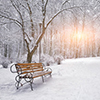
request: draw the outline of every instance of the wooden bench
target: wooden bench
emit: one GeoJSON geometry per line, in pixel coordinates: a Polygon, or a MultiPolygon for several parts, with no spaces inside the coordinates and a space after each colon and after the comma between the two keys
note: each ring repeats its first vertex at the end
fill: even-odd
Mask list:
{"type": "Polygon", "coordinates": [[[33,89],[33,85],[32,87],[33,81],[33,79],[37,77],[42,77],[42,81],[44,82],[44,76],[50,75],[50,77],[52,72],[51,68],[44,68],[42,63],[17,63],[19,64],[15,64],[10,67],[10,71],[13,73],[17,73],[17,76],[15,77],[16,83],[15,85],[17,89],[22,86],[26,83],[30,83],[31,89],[32,91],[33,89]],[[24,80],[24,83],[22,83],[22,80],[24,80]]]}

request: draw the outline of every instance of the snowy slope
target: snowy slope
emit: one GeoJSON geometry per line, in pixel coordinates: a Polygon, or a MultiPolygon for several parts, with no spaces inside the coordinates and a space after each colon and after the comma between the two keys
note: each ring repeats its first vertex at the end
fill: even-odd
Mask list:
{"type": "Polygon", "coordinates": [[[23,87],[18,90],[16,90],[15,86],[15,82],[14,77],[17,75],[10,72],[9,68],[7,69],[0,68],[0,100],[100,100],[100,58],[83,58],[79,59],[68,59],[63,61],[61,65],[54,65],[49,67],[51,67],[53,71],[51,79],[50,77],[45,78],[45,82],[43,83],[42,84],[42,79],[40,78],[35,79],[34,81],[33,88],[34,86],[34,91],[31,91],[30,86],[29,84],[24,85],[23,87]]]}

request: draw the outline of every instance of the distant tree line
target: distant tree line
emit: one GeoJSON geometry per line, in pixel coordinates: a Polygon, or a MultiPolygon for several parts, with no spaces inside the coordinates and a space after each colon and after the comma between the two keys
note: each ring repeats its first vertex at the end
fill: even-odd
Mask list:
{"type": "Polygon", "coordinates": [[[52,63],[57,62],[63,59],[70,58],[89,57],[93,57],[100,56],[100,47],[99,43],[100,41],[99,37],[100,33],[99,34],[100,28],[99,29],[100,21],[99,13],[100,11],[100,5],[99,7],[100,1],[98,0],[87,0],[89,1],[83,0],[82,1],[76,0],[45,0],[34,0],[36,1],[28,0],[1,0],[0,3],[0,55],[8,59],[8,61],[17,61],[21,62],[25,61],[30,62],[34,61],[38,62],[39,61],[43,62],[52,63]]]}

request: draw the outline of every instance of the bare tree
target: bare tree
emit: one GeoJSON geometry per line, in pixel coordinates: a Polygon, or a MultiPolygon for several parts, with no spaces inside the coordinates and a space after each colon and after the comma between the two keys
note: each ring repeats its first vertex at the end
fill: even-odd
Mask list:
{"type": "Polygon", "coordinates": [[[61,13],[65,11],[69,11],[72,12],[72,9],[77,8],[81,8],[78,6],[68,6],[67,8],[63,7],[62,6],[64,6],[67,2],[68,4],[70,0],[64,0],[64,3],[63,1],[61,5],[61,7],[48,21],[47,23],[46,21],[47,13],[47,9],[49,2],[49,0],[33,1],[27,0],[9,0],[9,4],[10,8],[3,11],[0,10],[0,17],[8,20],[11,22],[16,23],[14,24],[18,25],[21,30],[23,38],[23,42],[24,48],[26,43],[27,51],[27,62],[31,63],[30,62],[32,61],[32,57],[35,52],[37,49],[39,44],[43,37],[43,34],[44,36],[46,30],[53,20],[61,13]],[[38,37],[38,38],[35,37],[34,22],[33,18],[34,14],[33,6],[37,6],[37,4],[40,8],[41,7],[42,17],[41,21],[42,25],[42,29],[41,33],[38,37]],[[16,12],[12,14],[11,12],[13,9],[13,13],[14,11],[16,12]],[[35,3],[34,5],[31,5],[31,3],[33,4],[34,1],[35,3]],[[27,28],[28,23],[29,25],[27,28]],[[28,30],[30,31],[27,31],[28,30]]]}

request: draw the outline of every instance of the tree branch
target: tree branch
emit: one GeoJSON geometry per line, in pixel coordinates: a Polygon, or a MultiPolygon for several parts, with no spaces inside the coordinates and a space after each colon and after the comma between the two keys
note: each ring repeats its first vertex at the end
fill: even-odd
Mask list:
{"type": "Polygon", "coordinates": [[[54,20],[54,18],[64,11],[68,11],[75,8],[81,8],[78,6],[74,6],[76,7],[72,7],[64,9],[63,9],[57,12],[49,21],[45,27],[45,30],[47,28],[50,23],[54,20]]]}
{"type": "Polygon", "coordinates": [[[63,2],[61,6],[61,10],[65,4],[68,3],[71,8],[71,3],[70,5],[69,0],[67,0],[63,2]]]}
{"type": "Polygon", "coordinates": [[[1,17],[14,21],[16,24],[22,26],[22,25],[18,20],[5,16],[0,14],[1,17]]]}
{"type": "Polygon", "coordinates": [[[15,4],[14,4],[12,0],[10,0],[13,6],[18,13],[20,17],[22,22],[22,27],[24,24],[23,18],[20,12],[17,8],[15,4]]]}
{"type": "Polygon", "coordinates": [[[46,2],[44,8],[45,10],[48,3],[48,0],[46,0],[46,2]]]}
{"type": "Polygon", "coordinates": [[[25,39],[24,39],[26,43],[28,51],[28,53],[30,53],[29,44],[27,40],[25,39]]]}
{"type": "Polygon", "coordinates": [[[28,2],[27,3],[27,7],[28,5],[30,19],[31,27],[31,32],[32,30],[31,34],[34,39],[34,26],[32,16],[32,11],[30,6],[28,2]]]}
{"type": "Polygon", "coordinates": [[[67,1],[64,1],[62,5],[64,5],[70,0],[65,0],[67,1]]]}
{"type": "Polygon", "coordinates": [[[30,42],[31,42],[31,40],[25,31],[24,33],[27,37],[30,42]]]}

